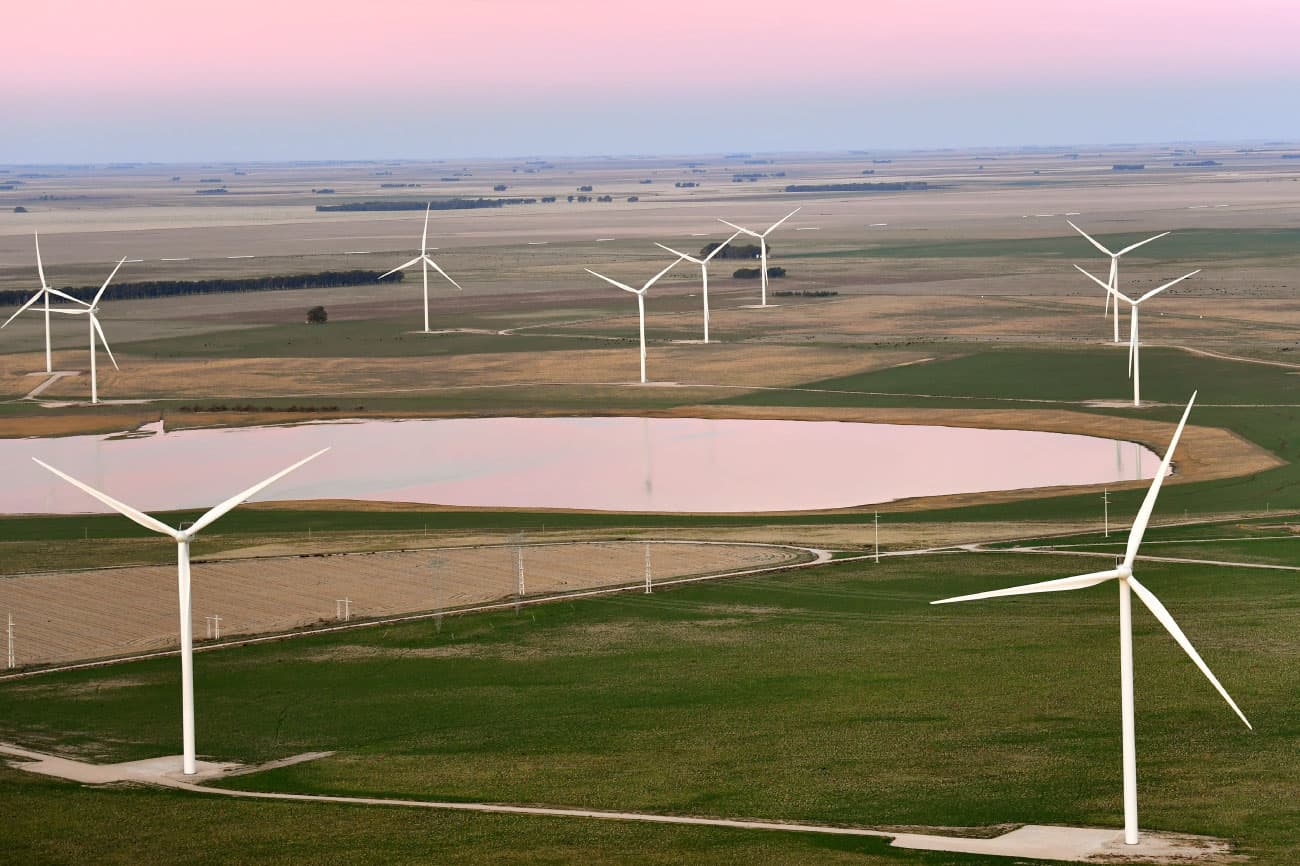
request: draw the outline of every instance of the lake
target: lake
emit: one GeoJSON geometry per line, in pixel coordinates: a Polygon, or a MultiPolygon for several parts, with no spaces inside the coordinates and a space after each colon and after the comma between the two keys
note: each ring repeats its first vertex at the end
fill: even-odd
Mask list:
{"type": "Polygon", "coordinates": [[[1160,457],[1137,444],[1081,435],[952,427],[801,421],[610,418],[475,418],[317,422],[286,426],[164,431],[154,424],[132,435],[0,440],[0,514],[104,512],[99,503],[31,462],[33,456],[138,508],[149,511],[211,506],[325,446],[333,449],[264,492],[261,500],[355,499],[470,506],[676,512],[733,512],[803,510],[874,504],[910,497],[1065,485],[1096,484],[1152,477],[1160,457]]]}

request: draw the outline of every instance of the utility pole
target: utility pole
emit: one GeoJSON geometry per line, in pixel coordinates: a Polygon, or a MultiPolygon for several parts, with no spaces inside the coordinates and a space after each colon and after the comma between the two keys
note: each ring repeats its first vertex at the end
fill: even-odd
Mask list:
{"type": "Polygon", "coordinates": [[[652,594],[652,578],[651,561],[650,546],[647,542],[645,545],[645,585],[644,590],[645,594],[652,594]]]}
{"type": "Polygon", "coordinates": [[[874,515],[875,540],[874,544],[875,554],[875,562],[878,564],[880,560],[879,543],[879,527],[878,510],[874,515]]]}
{"type": "Polygon", "coordinates": [[[1104,537],[1109,538],[1108,513],[1108,505],[1109,501],[1108,488],[1103,491],[1104,524],[1104,537]]]}
{"type": "Polygon", "coordinates": [[[345,622],[350,621],[350,608],[351,602],[350,598],[336,599],[336,619],[340,619],[345,622]]]}
{"type": "Polygon", "coordinates": [[[220,624],[222,617],[219,615],[213,615],[214,629],[214,638],[219,640],[221,636],[220,629],[220,624]]]}

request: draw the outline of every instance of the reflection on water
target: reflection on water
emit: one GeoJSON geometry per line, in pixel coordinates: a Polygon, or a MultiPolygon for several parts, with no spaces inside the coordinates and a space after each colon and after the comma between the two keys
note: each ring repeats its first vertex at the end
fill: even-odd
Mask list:
{"type": "Polygon", "coordinates": [[[612,418],[483,418],[315,423],[296,426],[180,431],[135,438],[88,436],[51,439],[0,440],[0,513],[70,513],[102,510],[97,502],[34,465],[34,456],[137,507],[149,510],[209,506],[326,445],[332,451],[270,488],[263,497],[282,500],[339,498],[500,507],[555,507],[599,510],[721,512],[792,510],[853,506],[918,496],[1129,480],[1159,465],[1155,455],[1138,445],[1093,437],[1035,432],[835,422],[612,418]]]}

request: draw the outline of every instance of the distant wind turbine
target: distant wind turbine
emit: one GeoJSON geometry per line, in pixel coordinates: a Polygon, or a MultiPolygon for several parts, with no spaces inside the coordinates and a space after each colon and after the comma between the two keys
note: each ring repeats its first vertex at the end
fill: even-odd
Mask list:
{"type": "Polygon", "coordinates": [[[637,296],[640,328],[640,381],[643,385],[647,382],[646,373],[645,309],[644,302],[646,291],[651,286],[685,258],[683,255],[647,281],[640,289],[636,289],[586,268],[585,271],[614,286],[637,296]]]}
{"type": "Polygon", "coordinates": [[[766,237],[778,227],[802,208],[797,208],[767,228],[764,232],[758,233],[721,219],[719,221],[743,234],[759,239],[760,243],[762,295],[761,306],[768,307],[766,297],[768,282],[767,257],[766,237]]]}
{"type": "MultiPolygon", "coordinates": [[[[1170,232],[1164,232],[1124,248],[1117,252],[1111,251],[1070,221],[1066,221],[1070,226],[1102,252],[1110,257],[1110,267],[1108,281],[1111,287],[1118,289],[1118,261],[1121,256],[1141,246],[1170,234],[1170,232]]],[[[1118,309],[1116,305],[1113,316],[1113,342],[1119,343],[1118,309]]],[[[1107,291],[1103,317],[1109,312],[1112,299],[1107,291]]]]}
{"type": "Polygon", "coordinates": [[[701,266],[702,272],[703,319],[703,342],[707,344],[709,340],[709,322],[710,316],[708,294],[708,264],[713,257],[717,255],[742,232],[737,231],[725,241],[715,247],[708,255],[701,259],[682,253],[663,244],[655,243],[661,248],[688,261],[701,266]]]}
{"type": "Polygon", "coordinates": [[[98,305],[109,284],[126,259],[125,256],[115,267],[89,304],[77,300],[79,307],[71,309],[61,308],[53,311],[65,314],[78,315],[84,314],[88,317],[91,388],[91,404],[98,404],[96,353],[96,335],[111,360],[115,369],[119,369],[105,336],[97,315],[99,309],[98,305]]]}
{"type": "Polygon", "coordinates": [[[196,774],[190,575],[190,544],[198,533],[236,507],[286,475],[330,449],[326,448],[312,455],[212,508],[186,529],[176,529],[77,480],[35,458],[36,463],[143,527],[173,539],[177,542],[178,582],[182,683],[183,769],[186,775],[196,774]]]}
{"type": "Polygon", "coordinates": [[[428,254],[427,240],[429,216],[431,208],[431,202],[426,206],[426,216],[419,255],[406,263],[380,276],[380,280],[392,274],[405,269],[417,263],[422,264],[423,286],[424,332],[430,334],[428,290],[428,268],[431,266],[449,282],[459,290],[463,291],[462,287],[445,272],[428,254]]]}
{"type": "Polygon", "coordinates": [[[1128,363],[1129,373],[1134,385],[1134,407],[1140,406],[1140,346],[1138,324],[1138,309],[1140,304],[1157,294],[1200,272],[1199,269],[1151,290],[1135,300],[1114,288],[1108,287],[1100,280],[1090,273],[1075,265],[1079,271],[1107,290],[1108,294],[1116,295],[1115,305],[1117,309],[1120,298],[1129,303],[1131,312],[1130,319],[1129,358],[1128,363]]]}
{"type": "Polygon", "coordinates": [[[1155,595],[1138,581],[1133,572],[1135,559],[1177,444],[1196,397],[1194,392],[1130,531],[1123,563],[1114,569],[936,601],[931,604],[942,604],[1006,596],[1082,589],[1116,579],[1119,587],[1123,781],[1126,843],[1132,845],[1138,843],[1137,782],[1132,643],[1131,592],[1135,594],[1165,628],[1249,729],[1251,724],[1197,652],[1168,611],[1155,595]]]}
{"type": "Polygon", "coordinates": [[[51,309],[49,296],[53,295],[85,306],[83,302],[61,291],[52,288],[47,284],[40,252],[38,234],[34,232],[36,259],[41,286],[30,299],[26,302],[0,326],[1,329],[6,326],[35,303],[43,298],[44,306],[46,373],[52,373],[52,358],[50,320],[51,309]]]}

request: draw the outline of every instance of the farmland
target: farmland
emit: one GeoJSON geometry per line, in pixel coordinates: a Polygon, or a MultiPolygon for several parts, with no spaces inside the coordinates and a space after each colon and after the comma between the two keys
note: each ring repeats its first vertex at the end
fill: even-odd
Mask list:
{"type": "MultiPolygon", "coordinates": [[[[0,290],[33,288],[31,232],[37,228],[53,285],[97,285],[123,254],[130,280],[224,278],[391,267],[415,254],[419,212],[315,212],[322,186],[331,201],[390,199],[485,195],[558,196],[556,203],[434,213],[429,233],[439,261],[466,291],[430,281],[432,334],[420,334],[420,279],[330,288],[104,302],[101,318],[121,370],[99,359],[100,407],[89,407],[84,327],[55,322],[55,369],[73,372],[26,400],[44,376],[40,316],[22,317],[0,333],[0,434],[11,437],[124,432],[163,419],[168,429],[362,417],[608,415],[833,420],[1050,430],[1136,441],[1162,453],[1190,393],[1200,391],[1144,549],[1139,568],[1257,727],[1246,732],[1150,616],[1135,621],[1143,828],[1214,835],[1257,864],[1290,864],[1297,849],[1295,658],[1300,392],[1296,163],[1227,147],[1203,151],[1221,170],[1174,170],[1165,151],[1001,154],[896,154],[872,180],[930,185],[907,193],[784,193],[784,186],[860,181],[861,155],[782,156],[755,183],[732,183],[735,160],[569,160],[540,169],[485,159],[453,184],[450,166],[424,163],[246,166],[225,195],[195,197],[185,167],[139,166],[90,175],[70,168],[0,196],[31,211],[0,223],[0,290]],[[649,292],[649,388],[636,385],[636,304],[582,272],[585,266],[636,285],[667,264],[651,240],[691,251],[727,235],[715,218],[768,222],[803,207],[771,243],[778,288],[833,296],[795,296],[756,311],[757,285],[730,278],[734,260],[710,271],[713,345],[700,344],[699,268],[681,265],[649,292]],[[1067,216],[1110,245],[1174,231],[1123,261],[1121,288],[1140,292],[1199,267],[1203,272],[1143,307],[1142,407],[1137,408],[1100,294],[1071,264],[1104,274],[1105,260],[1065,224],[1067,216]],[[614,196],[611,204],[566,201],[580,183],[614,196]],[[1151,171],[1115,177],[1109,165],[1147,160],[1151,171]],[[328,307],[328,324],[306,325],[307,307],[328,307]],[[78,205],[39,205],[43,193],[78,205]]],[[[1101,488],[1004,491],[782,514],[627,514],[305,501],[240,507],[195,541],[194,626],[219,613],[225,635],[281,635],[333,622],[345,596],[359,619],[442,611],[444,616],[201,652],[196,659],[200,754],[250,764],[323,750],[332,756],[229,780],[227,788],[308,794],[525,804],[878,827],[979,828],[1028,823],[1116,826],[1121,809],[1114,597],[1102,589],[935,609],[932,599],[1092,570],[1118,551],[1147,485],[1124,481],[1108,489],[1109,538],[1103,537],[1101,488]],[[639,582],[649,541],[656,580],[793,564],[808,555],[750,542],[831,550],[828,565],[514,608],[516,548],[522,532],[528,596],[639,582]],[[855,559],[870,551],[878,512],[883,561],[855,559]],[[455,611],[499,600],[502,610],[455,611]]],[[[185,820],[198,829],[170,850],[188,862],[262,862],[270,857],[347,862],[458,862],[994,864],[995,858],[897,851],[881,842],[774,833],[293,803],[254,803],[140,786],[89,790],[0,767],[4,845],[35,862],[86,862],[97,837],[96,863],[158,860],[169,825],[185,820]]],[[[0,515],[0,613],[16,614],[20,665],[175,647],[174,548],[116,515],[0,515]]],[[[178,664],[162,657],[0,681],[0,740],[101,762],[176,754],[179,739],[178,664]]],[[[845,471],[870,472],[875,454],[844,454],[845,471]]]]}

